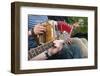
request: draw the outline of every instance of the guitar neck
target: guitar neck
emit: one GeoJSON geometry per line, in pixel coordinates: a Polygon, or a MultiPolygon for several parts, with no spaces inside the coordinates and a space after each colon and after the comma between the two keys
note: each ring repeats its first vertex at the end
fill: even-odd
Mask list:
{"type": "Polygon", "coordinates": [[[48,49],[53,46],[53,41],[46,43],[35,48],[30,49],[28,52],[28,60],[29,60],[36,56],[40,54],[48,49]]]}
{"type": "MultiPolygon", "coordinates": [[[[28,60],[29,60],[36,56],[45,51],[51,47],[53,46],[53,41],[46,43],[43,45],[41,45],[35,48],[29,50],[28,53],[28,60]]],[[[65,45],[66,43],[66,39],[69,37],[67,33],[66,32],[62,32],[64,33],[60,36],[62,37],[58,37],[63,40],[64,40],[65,45]]]]}

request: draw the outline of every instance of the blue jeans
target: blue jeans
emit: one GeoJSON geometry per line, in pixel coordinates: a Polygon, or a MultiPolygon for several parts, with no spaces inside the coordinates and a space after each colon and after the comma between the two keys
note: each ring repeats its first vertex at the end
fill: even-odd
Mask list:
{"type": "Polygon", "coordinates": [[[48,57],[48,61],[50,59],[71,59],[78,58],[82,58],[82,54],[80,49],[81,48],[77,46],[79,45],[73,44],[69,45],[65,46],[67,45],[65,45],[62,50],[58,53],[54,55],[49,58],[48,57]]]}

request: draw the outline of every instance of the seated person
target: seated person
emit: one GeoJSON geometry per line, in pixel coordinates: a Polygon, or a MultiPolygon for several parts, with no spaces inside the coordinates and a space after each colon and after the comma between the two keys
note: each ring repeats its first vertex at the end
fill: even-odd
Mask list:
{"type": "MultiPolygon", "coordinates": [[[[75,44],[72,44],[67,46],[63,45],[63,41],[61,40],[54,40],[53,43],[54,43],[54,47],[49,48],[47,52],[44,51],[44,52],[33,58],[31,59],[34,60],[39,60],[54,59],[69,59],[78,58],[82,58],[82,55],[81,50],[79,46],[75,44]]],[[[40,23],[48,21],[48,17],[47,16],[29,15],[28,18],[28,50],[29,50],[38,46],[38,45],[35,39],[35,35],[44,34],[42,33],[46,32],[46,29],[43,25],[42,27],[40,23]],[[33,35],[32,34],[34,34],[34,38],[33,35]]]]}
{"type": "MultiPolygon", "coordinates": [[[[84,58],[87,58],[88,56],[88,43],[87,39],[83,38],[82,37],[80,34],[81,38],[78,37],[80,36],[76,37],[72,37],[72,33],[75,32],[71,30],[74,30],[78,27],[80,26],[78,21],[73,21],[73,24],[71,25],[67,23],[66,23],[65,19],[67,19],[67,17],[63,16],[48,16],[48,17],[51,21],[52,19],[56,21],[57,21],[58,25],[57,25],[59,30],[62,32],[65,31],[67,32],[67,42],[70,44],[74,44],[79,46],[81,50],[82,54],[83,59],[84,58]]],[[[61,33],[60,34],[61,36],[61,33]]]]}

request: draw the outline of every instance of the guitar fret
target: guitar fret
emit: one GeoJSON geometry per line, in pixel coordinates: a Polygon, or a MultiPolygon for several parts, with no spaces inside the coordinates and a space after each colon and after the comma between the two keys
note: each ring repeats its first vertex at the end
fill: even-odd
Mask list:
{"type": "Polygon", "coordinates": [[[44,47],[45,49],[46,50],[50,48],[52,46],[53,42],[48,42],[50,43],[46,43],[44,47]]]}
{"type": "Polygon", "coordinates": [[[41,47],[43,53],[46,49],[45,48],[45,45],[42,45],[41,47]]]}
{"type": "Polygon", "coordinates": [[[35,51],[36,49],[35,48],[30,51],[32,53],[32,57],[36,56],[36,52],[35,51]]]}
{"type": "Polygon", "coordinates": [[[28,52],[29,56],[28,55],[29,60],[35,56],[34,53],[33,53],[30,51],[28,52]]]}
{"type": "Polygon", "coordinates": [[[41,52],[40,47],[37,47],[36,51],[37,55],[41,53],[42,51],[41,52]]]}
{"type": "Polygon", "coordinates": [[[38,52],[41,53],[43,49],[40,47],[38,47],[38,52]]]}
{"type": "Polygon", "coordinates": [[[28,57],[29,60],[34,57],[45,51],[50,48],[53,44],[53,42],[49,42],[43,45],[41,45],[35,48],[31,49],[30,48],[28,55],[31,55],[29,56],[28,57]]]}
{"type": "Polygon", "coordinates": [[[45,50],[49,49],[48,48],[47,44],[45,47],[44,45],[45,50]]]}
{"type": "Polygon", "coordinates": [[[51,43],[50,42],[49,47],[53,46],[53,43],[51,43]]]}

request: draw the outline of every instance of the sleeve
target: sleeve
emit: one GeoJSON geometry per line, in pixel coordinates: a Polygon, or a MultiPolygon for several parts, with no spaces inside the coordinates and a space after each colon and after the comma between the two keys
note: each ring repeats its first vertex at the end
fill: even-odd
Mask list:
{"type": "MultiPolygon", "coordinates": [[[[48,17],[47,16],[37,15],[28,15],[28,32],[30,29],[30,32],[33,28],[34,30],[34,27],[36,24],[44,22],[48,20],[48,17]]],[[[36,37],[33,32],[33,35],[28,37],[28,49],[37,47],[38,42],[37,42],[36,37]]]]}

